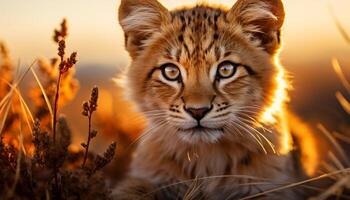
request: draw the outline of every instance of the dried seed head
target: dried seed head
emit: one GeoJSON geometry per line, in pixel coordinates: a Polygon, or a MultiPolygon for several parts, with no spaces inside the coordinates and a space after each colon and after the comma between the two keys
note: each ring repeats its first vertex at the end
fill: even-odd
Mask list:
{"type": "Polygon", "coordinates": [[[67,34],[68,35],[67,31],[68,33],[67,20],[65,19],[64,18],[60,25],[60,30],[56,29],[54,31],[53,40],[57,43],[61,40],[66,38],[67,34]]]}
{"type": "Polygon", "coordinates": [[[66,49],[65,41],[64,40],[60,40],[59,43],[58,54],[62,60],[65,54],[65,47],[66,49]]]}
{"type": "Polygon", "coordinates": [[[56,29],[55,28],[54,33],[53,39],[57,44],[59,42],[60,38],[60,32],[56,29]]]}
{"type": "Polygon", "coordinates": [[[98,88],[96,85],[92,90],[91,95],[90,102],[89,100],[90,106],[90,110],[91,112],[96,111],[97,107],[98,95],[99,95],[98,88]]]}
{"type": "MultiPolygon", "coordinates": [[[[61,57],[61,62],[59,66],[60,73],[63,74],[65,73],[76,64],[77,60],[76,61],[77,53],[75,52],[73,52],[70,57],[66,60],[63,60],[63,57],[61,57]]],[[[62,50],[64,51],[64,49],[62,50]]],[[[64,52],[63,53],[64,56],[64,52]]],[[[60,53],[59,54],[60,56],[60,53]]]]}
{"type": "Polygon", "coordinates": [[[59,133],[60,141],[60,145],[64,148],[68,148],[68,147],[71,143],[71,131],[65,118],[64,117],[60,117],[58,121],[58,123],[57,132],[59,133]]]}
{"type": "Polygon", "coordinates": [[[64,38],[68,35],[68,31],[67,20],[64,18],[61,24],[61,29],[60,34],[62,38],[64,38]]]}
{"type": "Polygon", "coordinates": [[[101,156],[97,155],[94,162],[94,166],[90,173],[91,174],[92,174],[101,169],[105,167],[107,164],[111,162],[114,157],[116,148],[116,142],[111,143],[105,152],[103,156],[101,156]]]}
{"type": "Polygon", "coordinates": [[[38,138],[37,137],[40,133],[41,129],[40,131],[40,120],[38,119],[36,119],[34,123],[32,131],[34,138],[38,138]]]}
{"type": "Polygon", "coordinates": [[[9,57],[8,49],[6,47],[1,41],[0,44],[0,53],[4,59],[9,57]]]}
{"type": "Polygon", "coordinates": [[[50,64],[52,65],[50,66],[55,66],[57,64],[58,60],[57,58],[52,58],[50,64]]]}
{"type": "Polygon", "coordinates": [[[89,103],[87,102],[83,102],[83,108],[82,115],[87,116],[89,115],[89,103]]]}
{"type": "Polygon", "coordinates": [[[66,70],[68,70],[72,67],[77,63],[76,56],[77,58],[77,52],[73,52],[69,58],[67,59],[66,68],[65,66],[66,70]]]}
{"type": "Polygon", "coordinates": [[[64,59],[61,63],[60,61],[59,68],[60,73],[64,73],[65,71],[66,66],[65,68],[66,65],[66,61],[64,59]]]}
{"type": "Polygon", "coordinates": [[[114,143],[111,143],[104,154],[104,158],[110,162],[113,158],[115,154],[116,146],[116,142],[112,142],[114,143]]]}
{"type": "Polygon", "coordinates": [[[65,50],[66,46],[65,42],[65,38],[67,35],[67,29],[66,20],[64,19],[61,24],[61,30],[55,30],[54,33],[54,39],[57,43],[58,41],[58,55],[60,58],[59,70],[60,74],[64,74],[66,72],[71,68],[77,63],[77,52],[73,52],[68,59],[65,59],[65,50]]]}
{"type": "Polygon", "coordinates": [[[86,149],[87,148],[87,144],[85,143],[81,143],[81,146],[86,149]]]}
{"type": "Polygon", "coordinates": [[[76,64],[77,60],[76,61],[77,53],[78,52],[73,52],[70,57],[69,60],[73,65],[76,64]]]}
{"type": "Polygon", "coordinates": [[[33,140],[32,141],[34,145],[35,149],[33,157],[34,157],[34,161],[36,164],[43,165],[45,164],[46,156],[48,151],[50,147],[50,139],[49,135],[45,132],[42,132],[40,128],[40,122],[37,118],[34,124],[32,132],[33,136],[33,140]]]}
{"type": "Polygon", "coordinates": [[[90,137],[91,139],[96,137],[98,132],[96,130],[92,130],[90,134],[90,137]]]}

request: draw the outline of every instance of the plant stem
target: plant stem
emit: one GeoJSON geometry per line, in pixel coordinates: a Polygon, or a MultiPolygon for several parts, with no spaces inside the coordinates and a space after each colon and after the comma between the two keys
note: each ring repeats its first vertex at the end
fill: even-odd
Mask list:
{"type": "Polygon", "coordinates": [[[55,145],[56,142],[56,130],[57,120],[58,106],[59,96],[60,88],[61,76],[62,76],[61,72],[59,72],[58,81],[57,79],[56,93],[54,103],[54,109],[52,127],[53,125],[53,141],[55,145]]]}
{"type": "Polygon", "coordinates": [[[91,138],[91,122],[92,114],[89,110],[88,121],[88,138],[86,146],[84,158],[82,166],[84,169],[87,160],[89,147],[91,138]]]}
{"type": "MultiPolygon", "coordinates": [[[[56,91],[54,103],[54,109],[52,126],[54,127],[52,128],[53,134],[53,141],[55,145],[56,143],[56,130],[57,122],[58,104],[59,99],[60,85],[62,73],[60,72],[59,71],[59,75],[57,80],[56,91]]],[[[58,170],[56,166],[54,170],[54,174],[55,188],[57,192],[58,193],[59,193],[58,176],[58,170]]]]}

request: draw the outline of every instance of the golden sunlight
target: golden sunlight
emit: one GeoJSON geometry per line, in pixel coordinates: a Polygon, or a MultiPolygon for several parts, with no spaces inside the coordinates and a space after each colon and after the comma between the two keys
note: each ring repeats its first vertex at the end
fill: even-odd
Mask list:
{"type": "Polygon", "coordinates": [[[279,61],[278,56],[276,56],[274,61],[277,67],[277,72],[275,82],[276,80],[276,86],[275,91],[273,95],[271,105],[265,108],[260,118],[260,122],[268,125],[277,123],[277,118],[281,122],[279,127],[282,131],[281,132],[282,135],[280,143],[282,144],[278,152],[283,155],[288,154],[292,148],[293,143],[291,137],[289,127],[286,116],[285,104],[289,99],[287,91],[289,89],[292,87],[286,78],[286,74],[285,70],[279,61]]]}
{"type": "Polygon", "coordinates": [[[279,63],[278,56],[277,56],[275,60],[276,66],[277,66],[276,85],[277,85],[273,96],[271,105],[266,108],[262,115],[260,119],[260,121],[266,124],[272,124],[276,122],[276,116],[283,113],[284,112],[283,108],[285,103],[289,98],[288,97],[287,90],[291,87],[289,82],[287,80],[285,71],[282,65],[279,63]]]}
{"type": "Polygon", "coordinates": [[[18,0],[0,1],[0,200],[21,199],[125,199],[254,199],[258,198],[275,199],[350,199],[350,54],[350,0],[120,0],[104,1],[98,0],[22,1],[18,0]],[[178,72],[171,77],[167,72],[169,66],[178,72]],[[199,3],[208,5],[189,8],[199,3]],[[248,65],[238,69],[237,64],[248,65]],[[255,38],[251,42],[245,38],[255,38]]]}

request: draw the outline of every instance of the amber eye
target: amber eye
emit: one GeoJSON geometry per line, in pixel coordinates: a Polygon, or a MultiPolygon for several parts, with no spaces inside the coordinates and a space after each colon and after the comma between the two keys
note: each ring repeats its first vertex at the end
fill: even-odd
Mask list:
{"type": "Polygon", "coordinates": [[[236,69],[238,65],[234,63],[227,61],[223,61],[225,62],[220,63],[217,70],[217,77],[223,79],[231,78],[236,72],[236,69]]]}
{"type": "Polygon", "coordinates": [[[162,65],[161,69],[162,73],[162,74],[167,80],[172,81],[179,81],[181,77],[181,74],[179,69],[176,65],[169,63],[168,64],[162,65]]]}

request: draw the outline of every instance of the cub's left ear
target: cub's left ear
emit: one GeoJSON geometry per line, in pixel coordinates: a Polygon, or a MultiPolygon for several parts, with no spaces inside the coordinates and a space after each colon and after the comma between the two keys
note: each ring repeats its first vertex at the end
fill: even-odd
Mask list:
{"type": "Polygon", "coordinates": [[[284,22],[285,14],[283,4],[281,0],[238,0],[236,4],[230,10],[227,15],[228,20],[234,21],[242,26],[244,33],[250,35],[251,40],[258,41],[260,46],[264,48],[269,54],[274,54],[280,46],[280,42],[281,28],[284,22]]]}

